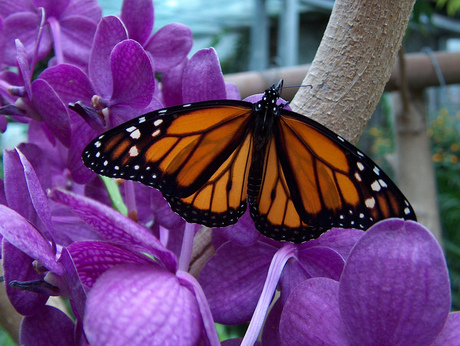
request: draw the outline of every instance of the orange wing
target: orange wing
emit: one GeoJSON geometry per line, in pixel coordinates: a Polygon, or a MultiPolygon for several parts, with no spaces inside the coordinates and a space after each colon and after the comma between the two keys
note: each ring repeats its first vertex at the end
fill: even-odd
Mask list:
{"type": "Polygon", "coordinates": [[[391,217],[398,217],[415,220],[415,213],[405,197],[387,175],[369,158],[352,145],[339,136],[319,124],[292,112],[284,111],[278,122],[276,138],[276,146],[280,159],[296,209],[303,221],[310,225],[325,225],[329,227],[344,227],[365,229],[380,220],[391,217]]]}
{"type": "Polygon", "coordinates": [[[250,212],[256,227],[260,232],[269,238],[294,242],[301,242],[315,238],[328,229],[316,228],[314,229],[305,223],[299,215],[293,202],[287,181],[277,153],[274,137],[272,138],[267,146],[265,158],[265,164],[261,181],[259,193],[254,203],[250,203],[250,212]]]}
{"type": "Polygon", "coordinates": [[[85,164],[98,174],[138,181],[159,189],[175,211],[188,221],[205,225],[210,227],[225,226],[236,222],[246,209],[247,185],[252,148],[252,140],[250,128],[252,105],[244,102],[221,100],[210,108],[210,102],[198,103],[159,110],[132,120],[115,128],[100,136],[87,146],[82,156],[85,164]]]}

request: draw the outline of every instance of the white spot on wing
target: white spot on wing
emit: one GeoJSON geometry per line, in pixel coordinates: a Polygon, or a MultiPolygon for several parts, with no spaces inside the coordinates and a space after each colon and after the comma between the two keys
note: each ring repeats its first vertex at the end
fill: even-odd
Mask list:
{"type": "Polygon", "coordinates": [[[374,181],[371,185],[372,190],[377,192],[380,191],[381,187],[381,186],[378,181],[374,181]]]}
{"type": "Polygon", "coordinates": [[[152,137],[155,137],[159,135],[161,131],[158,129],[152,133],[152,137]]]}
{"type": "Polygon", "coordinates": [[[377,175],[380,175],[380,170],[376,165],[373,170],[377,175]]]}
{"type": "Polygon", "coordinates": [[[376,203],[374,198],[372,197],[365,200],[365,205],[370,209],[374,208],[375,207],[375,203],[376,203]]]}
{"type": "Polygon", "coordinates": [[[361,162],[357,162],[357,166],[360,171],[363,171],[365,167],[364,166],[361,162]]]}
{"type": "Polygon", "coordinates": [[[132,146],[129,151],[129,155],[132,157],[135,157],[139,155],[139,152],[136,146],[132,146]]]}
{"type": "Polygon", "coordinates": [[[159,119],[155,120],[153,124],[155,125],[153,126],[157,126],[156,127],[162,124],[163,123],[163,119],[159,119]]]}
{"type": "Polygon", "coordinates": [[[134,126],[130,126],[132,127],[126,128],[126,131],[131,133],[132,132],[136,130],[138,128],[134,126]]]}
{"type": "Polygon", "coordinates": [[[357,181],[361,182],[362,180],[362,179],[358,172],[357,171],[354,175],[357,181]]]}
{"type": "Polygon", "coordinates": [[[130,136],[131,138],[135,139],[139,139],[141,135],[141,133],[139,129],[137,129],[131,133],[130,136]]]}
{"type": "Polygon", "coordinates": [[[144,116],[143,116],[139,118],[138,121],[139,124],[145,122],[146,121],[146,117],[144,116]]]}

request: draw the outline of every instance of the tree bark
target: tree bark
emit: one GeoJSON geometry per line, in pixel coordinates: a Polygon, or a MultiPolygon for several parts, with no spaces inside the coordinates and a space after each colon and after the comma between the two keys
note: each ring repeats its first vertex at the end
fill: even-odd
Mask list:
{"type": "Polygon", "coordinates": [[[396,60],[415,0],[336,0],[328,25],[311,67],[302,84],[312,85],[312,89],[301,87],[291,103],[291,107],[294,111],[308,116],[321,123],[353,143],[357,142],[373,112],[382,94],[396,60]]]}

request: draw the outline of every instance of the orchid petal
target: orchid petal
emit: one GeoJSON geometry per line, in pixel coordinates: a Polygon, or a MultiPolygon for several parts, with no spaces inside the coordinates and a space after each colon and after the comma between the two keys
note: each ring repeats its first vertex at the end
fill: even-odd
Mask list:
{"type": "Polygon", "coordinates": [[[191,29],[184,25],[177,23],[173,23],[164,26],[160,29],[149,39],[145,45],[145,49],[151,54],[155,63],[155,69],[159,71],[166,71],[178,65],[186,58],[192,47],[193,43],[191,29]]]}
{"type": "Polygon", "coordinates": [[[149,58],[139,43],[133,40],[125,40],[115,46],[110,57],[113,80],[113,91],[111,99],[111,104],[120,103],[124,104],[136,109],[144,109],[150,104],[155,88],[155,83],[154,72],[149,58]]]}
{"type": "Polygon", "coordinates": [[[46,345],[70,345],[75,344],[74,339],[74,332],[75,324],[66,314],[54,307],[50,306],[45,306],[37,313],[32,316],[26,317],[22,320],[20,328],[19,341],[20,345],[37,345],[39,339],[39,344],[46,345]]]}
{"type": "Polygon", "coordinates": [[[205,293],[215,321],[219,323],[230,324],[239,324],[249,321],[254,310],[264,285],[264,281],[266,276],[272,259],[277,249],[260,242],[251,247],[247,248],[239,246],[230,242],[227,242],[219,248],[214,256],[210,258],[203,268],[198,279],[205,293]]]}
{"type": "Polygon", "coordinates": [[[353,344],[431,344],[442,329],[450,308],[450,288],[447,268],[442,250],[432,234],[422,226],[412,221],[406,222],[400,219],[389,219],[380,222],[371,227],[358,241],[350,254],[342,275],[339,294],[342,319],[353,344]]]}
{"type": "Polygon", "coordinates": [[[89,77],[94,85],[98,95],[105,98],[109,98],[112,93],[113,86],[112,75],[110,68],[110,55],[114,47],[120,42],[128,38],[126,28],[119,18],[115,16],[107,16],[102,19],[98,25],[90,55],[88,70],[89,77]]]}
{"type": "Polygon", "coordinates": [[[190,345],[197,344],[201,333],[201,320],[198,305],[194,296],[187,288],[183,287],[172,273],[150,265],[122,265],[112,268],[101,275],[89,293],[86,308],[84,322],[84,329],[90,343],[95,345],[110,344],[134,344],[163,345],[167,344],[190,345]]]}
{"type": "Polygon", "coordinates": [[[340,317],[338,297],[339,284],[337,281],[326,278],[314,278],[305,281],[296,288],[291,294],[287,300],[281,315],[280,326],[280,336],[281,344],[286,345],[349,345],[348,338],[340,317]]]}
{"type": "Polygon", "coordinates": [[[138,42],[142,45],[146,42],[153,30],[154,16],[153,0],[125,0],[123,3],[120,18],[126,26],[130,38],[138,42]]]}
{"type": "Polygon", "coordinates": [[[33,259],[29,256],[10,243],[7,239],[2,239],[2,255],[4,280],[7,285],[5,287],[8,298],[16,310],[16,311],[25,316],[30,316],[35,314],[41,309],[42,309],[48,299],[48,296],[31,292],[16,289],[10,286],[9,283],[14,280],[24,282],[38,280],[43,280],[43,274],[38,274],[34,269],[32,265],[33,259]]]}
{"type": "Polygon", "coordinates": [[[197,52],[191,57],[186,66],[183,73],[183,102],[196,102],[210,100],[223,99],[227,98],[225,84],[216,52],[212,47],[208,49],[202,49],[197,52]]]}

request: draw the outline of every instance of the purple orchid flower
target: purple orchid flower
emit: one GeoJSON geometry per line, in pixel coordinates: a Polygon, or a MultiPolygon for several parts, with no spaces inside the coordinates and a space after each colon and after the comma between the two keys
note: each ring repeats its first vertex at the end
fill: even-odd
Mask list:
{"type": "MultiPolygon", "coordinates": [[[[50,296],[61,295],[73,299],[75,307],[80,307],[84,305],[84,295],[81,285],[72,279],[78,276],[69,274],[76,270],[69,261],[63,263],[58,257],[58,253],[55,241],[56,235],[51,216],[51,210],[47,199],[34,169],[24,154],[17,149],[11,152],[6,151],[4,155],[5,165],[5,204],[0,205],[0,233],[2,237],[2,253],[4,278],[7,283],[6,290],[9,299],[17,311],[25,316],[21,325],[20,336],[21,342],[28,344],[27,340],[40,336],[47,337],[47,342],[60,342],[58,336],[64,334],[73,335],[74,323],[64,314],[44,305],[50,296]]],[[[36,148],[32,145],[31,149],[36,148]]]]}
{"type": "Polygon", "coordinates": [[[266,339],[275,340],[268,344],[335,344],[346,345],[359,344],[363,345],[382,344],[453,345],[460,343],[460,312],[449,313],[451,303],[449,279],[444,256],[440,247],[431,233],[417,222],[389,219],[378,223],[370,228],[358,241],[351,252],[339,281],[323,278],[308,279],[294,289],[285,304],[281,316],[278,336],[272,332],[266,339]]]}
{"type": "MultiPolygon", "coordinates": [[[[88,295],[84,315],[83,327],[89,342],[94,344],[127,343],[141,344],[164,343],[196,344],[200,341],[216,345],[218,341],[211,314],[200,286],[192,276],[179,268],[176,256],[162,245],[147,229],[108,207],[93,200],[54,189],[52,199],[67,206],[93,228],[107,242],[75,242],[68,249],[88,295]]],[[[192,226],[189,231],[194,232],[192,226]]]]}
{"type": "Polygon", "coordinates": [[[165,106],[170,106],[193,102],[221,99],[239,99],[239,91],[233,83],[225,83],[217,54],[213,48],[208,49],[202,49],[197,52],[189,59],[182,60],[182,63],[164,73],[162,80],[162,95],[165,106]]]}
{"type": "Polygon", "coordinates": [[[37,59],[41,60],[47,56],[53,47],[57,64],[68,62],[82,67],[86,66],[93,37],[97,24],[101,17],[101,8],[96,0],[56,0],[52,1],[34,0],[22,0],[14,1],[0,0],[0,15],[3,19],[3,30],[5,46],[3,60],[9,66],[15,66],[16,54],[15,39],[19,39],[24,43],[29,61],[31,61],[35,50],[35,42],[39,32],[41,17],[41,12],[38,8],[43,8],[45,15],[45,26],[40,40],[37,59]]]}
{"type": "MultiPolygon", "coordinates": [[[[243,242],[239,239],[225,242],[217,248],[216,254],[207,262],[200,274],[199,281],[206,295],[215,320],[219,323],[230,324],[239,324],[249,321],[253,315],[262,292],[266,291],[261,308],[265,309],[269,307],[275,288],[280,285],[281,295],[280,302],[284,302],[295,287],[306,279],[313,277],[328,277],[338,281],[349,252],[357,239],[363,235],[362,231],[352,229],[348,230],[333,229],[317,239],[298,245],[273,241],[261,236],[253,245],[240,246],[243,242]],[[264,288],[264,283],[267,273],[273,273],[269,283],[265,283],[271,287],[264,288]]],[[[231,226],[235,232],[240,227],[251,227],[253,233],[258,233],[249,217],[244,215],[235,226],[231,226]]],[[[260,329],[260,324],[256,333],[256,339],[260,329]]],[[[224,232],[230,233],[229,226],[224,232]]],[[[214,239],[216,244],[222,241],[214,239]]],[[[260,321],[264,321],[262,315],[260,321]]]]}
{"type": "Polygon", "coordinates": [[[78,105],[74,107],[80,115],[70,112],[70,123],[72,135],[69,156],[70,168],[74,181],[84,183],[95,177],[82,163],[80,157],[85,145],[102,131],[122,123],[136,116],[161,107],[161,103],[154,97],[155,87],[154,71],[149,58],[140,45],[135,41],[126,39],[126,30],[118,17],[110,16],[102,19],[98,26],[88,68],[89,72],[89,77],[81,70],[74,66],[63,64],[45,70],[40,76],[38,80],[46,81],[59,96],[63,103],[67,105],[80,101],[78,105]],[[106,37],[112,37],[107,42],[106,37]]]}
{"type": "Polygon", "coordinates": [[[124,0],[122,8],[120,18],[126,26],[129,38],[135,40],[140,43],[152,58],[156,71],[164,72],[180,64],[187,56],[191,49],[193,44],[191,31],[187,26],[177,23],[167,24],[150,37],[153,30],[154,22],[154,9],[152,0],[124,0]]]}

